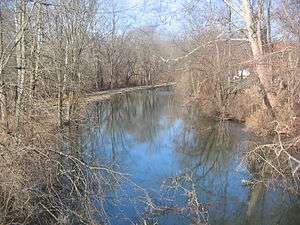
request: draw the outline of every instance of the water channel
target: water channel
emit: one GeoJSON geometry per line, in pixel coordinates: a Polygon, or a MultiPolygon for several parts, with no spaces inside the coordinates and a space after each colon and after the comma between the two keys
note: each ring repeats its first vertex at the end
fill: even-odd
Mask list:
{"type": "Polygon", "coordinates": [[[94,202],[104,212],[108,219],[102,220],[99,215],[99,221],[110,224],[155,224],[172,225],[187,224],[236,225],[240,224],[267,225],[279,224],[290,225],[300,224],[300,206],[299,199],[286,193],[259,185],[253,186],[244,184],[253,178],[246,162],[243,162],[243,156],[250,146],[250,136],[243,125],[231,122],[218,122],[201,116],[197,110],[184,106],[172,92],[168,90],[156,89],[158,90],[139,91],[117,96],[108,101],[96,102],[89,105],[85,117],[85,123],[79,127],[79,137],[83,150],[85,159],[100,165],[105,165],[122,174],[119,181],[114,180],[118,185],[106,192],[104,203],[94,202]]]}

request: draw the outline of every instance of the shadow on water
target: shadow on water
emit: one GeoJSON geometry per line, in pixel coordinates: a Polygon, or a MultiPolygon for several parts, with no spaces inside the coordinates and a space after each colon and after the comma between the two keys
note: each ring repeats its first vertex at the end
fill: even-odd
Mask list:
{"type": "MultiPolygon", "coordinates": [[[[171,92],[162,90],[142,91],[114,97],[111,101],[93,103],[88,107],[85,123],[78,128],[78,142],[82,148],[81,155],[84,160],[96,165],[106,165],[125,174],[122,180],[113,189],[107,189],[107,194],[104,205],[95,201],[96,207],[102,207],[108,219],[104,222],[114,224],[131,224],[148,223],[169,225],[182,224],[200,224],[199,220],[195,220],[199,214],[199,207],[205,208],[206,218],[201,214],[202,223],[215,224],[258,224],[262,225],[277,224],[293,225],[299,224],[299,198],[276,190],[269,190],[260,184],[254,187],[242,185],[242,180],[251,180],[251,173],[241,161],[244,152],[249,148],[248,144],[249,136],[240,124],[228,122],[220,123],[200,116],[196,110],[182,107],[175,97],[171,92]]],[[[112,183],[117,181],[108,178],[112,183]]]]}

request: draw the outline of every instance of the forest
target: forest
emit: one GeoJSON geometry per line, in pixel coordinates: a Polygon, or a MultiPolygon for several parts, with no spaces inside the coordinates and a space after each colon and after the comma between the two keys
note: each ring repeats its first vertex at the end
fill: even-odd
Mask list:
{"type": "MultiPolygon", "coordinates": [[[[299,196],[300,151],[300,0],[80,0],[0,0],[0,224],[107,224],[106,213],[102,204],[106,192],[115,188],[128,177],[112,165],[86,161],[79,153],[77,141],[79,128],[86,120],[88,104],[93,97],[106,93],[108,98],[115,93],[142,88],[169,87],[181,105],[197,111],[200,115],[220,123],[232,122],[242,124],[256,140],[242,158],[255,175],[255,182],[270,186],[279,186],[287,192],[299,196]],[[97,218],[96,211],[100,211],[101,222],[97,218]]],[[[104,127],[108,120],[120,124],[125,120],[112,105],[110,111],[101,111],[94,122],[104,127]],[[104,120],[98,119],[107,114],[109,119],[104,120]]],[[[128,109],[140,105],[152,111],[156,100],[162,109],[164,104],[158,100],[146,99],[150,105],[139,102],[120,106],[127,116],[132,112],[128,109]]],[[[147,122],[160,119],[145,111],[145,119],[136,123],[153,135],[149,127],[144,127],[147,122]]],[[[119,125],[111,125],[108,129],[112,136],[119,125]]],[[[139,116],[137,108],[131,117],[139,116]]],[[[139,224],[157,224],[144,221],[139,224]]],[[[156,123],[154,130],[161,125],[156,123]]]]}

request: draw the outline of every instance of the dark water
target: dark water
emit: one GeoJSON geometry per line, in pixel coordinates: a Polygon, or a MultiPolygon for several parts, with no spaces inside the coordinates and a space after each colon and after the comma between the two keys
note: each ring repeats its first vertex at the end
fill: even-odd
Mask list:
{"type": "MultiPolygon", "coordinates": [[[[137,92],[115,97],[111,101],[94,103],[89,106],[85,124],[81,130],[81,142],[84,146],[86,158],[98,164],[106,165],[116,171],[122,172],[119,182],[112,179],[117,184],[105,194],[104,203],[94,202],[109,219],[103,220],[99,215],[99,221],[112,224],[162,224],[166,225],[187,224],[199,224],[199,217],[204,221],[208,218],[208,224],[216,225],[231,224],[246,224],[265,225],[274,224],[295,225],[300,223],[299,199],[275,190],[269,190],[260,184],[252,187],[242,185],[242,180],[250,180],[252,177],[246,163],[242,163],[242,156],[249,146],[249,135],[244,130],[243,126],[235,123],[218,123],[209,119],[201,118],[195,110],[182,107],[180,101],[169,91],[158,90],[137,92]],[[190,206],[196,202],[204,204],[204,213],[200,215],[190,206]],[[208,214],[205,208],[209,208],[208,214]]],[[[107,178],[108,185],[111,178],[107,178]]]]}

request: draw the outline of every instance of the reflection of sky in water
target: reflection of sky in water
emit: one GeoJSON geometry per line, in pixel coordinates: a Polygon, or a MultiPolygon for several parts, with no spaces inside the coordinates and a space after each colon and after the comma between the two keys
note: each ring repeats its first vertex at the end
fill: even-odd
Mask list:
{"type": "MultiPolygon", "coordinates": [[[[87,118],[87,124],[82,132],[82,139],[90,156],[94,155],[99,162],[108,164],[115,163],[120,171],[129,174],[131,181],[147,191],[157,204],[166,205],[170,203],[180,205],[184,204],[184,198],[179,191],[173,201],[166,201],[159,195],[163,194],[160,188],[164,180],[171,176],[192,172],[194,181],[198,191],[198,199],[203,202],[211,203],[213,207],[210,211],[210,224],[292,224],[297,224],[297,207],[289,202],[295,201],[294,199],[286,200],[283,194],[267,191],[263,187],[252,190],[241,185],[241,180],[249,178],[250,174],[240,165],[241,153],[247,149],[247,135],[239,124],[225,123],[221,125],[214,122],[197,118],[186,118],[183,108],[179,107],[172,95],[156,92],[136,93],[114,98],[112,102],[91,105],[87,118]],[[256,196],[261,196],[253,208],[247,206],[255,202],[256,196]],[[201,126],[201,132],[197,129],[190,129],[191,125],[195,127],[201,126]],[[250,220],[246,219],[248,213],[250,220]]],[[[107,201],[107,210],[111,216],[111,224],[127,224],[136,223],[144,213],[144,205],[140,200],[144,195],[143,191],[137,190],[131,182],[121,184],[121,188],[109,196],[113,198],[117,197],[121,199],[115,204],[111,201],[107,201]]],[[[190,221],[178,215],[169,214],[159,217],[159,224],[190,224],[190,221]]],[[[196,117],[193,113],[187,117],[196,117]]]]}

